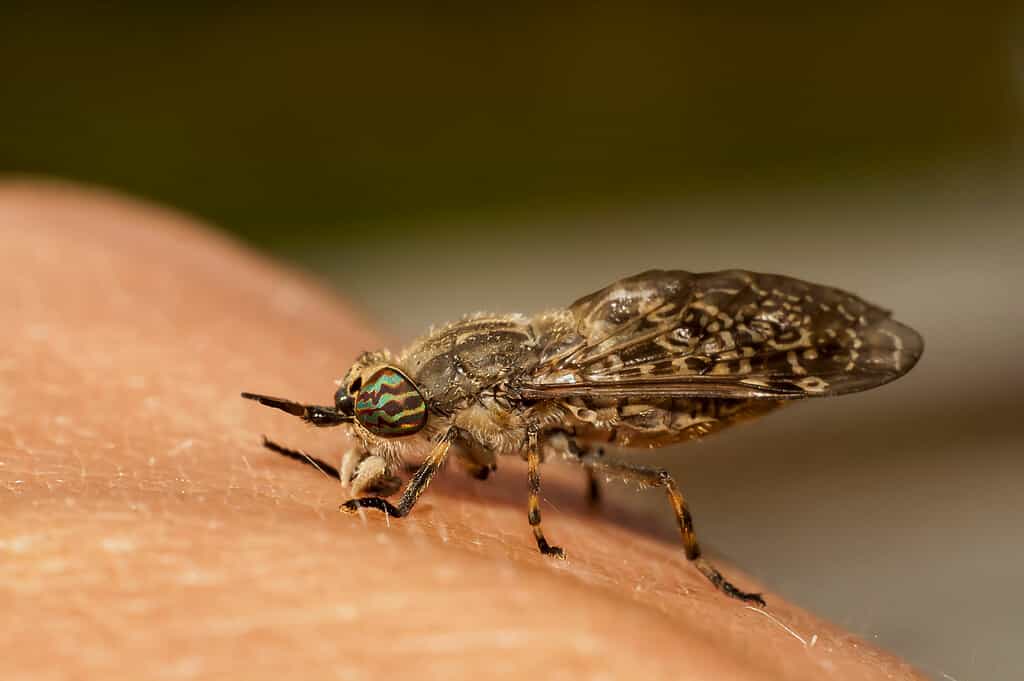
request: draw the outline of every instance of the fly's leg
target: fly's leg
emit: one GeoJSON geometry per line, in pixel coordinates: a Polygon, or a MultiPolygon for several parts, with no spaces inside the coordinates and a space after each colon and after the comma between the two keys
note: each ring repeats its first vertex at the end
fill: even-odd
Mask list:
{"type": "MultiPolygon", "coordinates": [[[[347,479],[353,497],[359,497],[367,494],[378,496],[391,496],[401,488],[402,480],[398,476],[390,474],[390,467],[384,457],[364,454],[347,477],[341,478],[344,486],[347,479]]],[[[342,473],[344,475],[347,462],[343,460],[342,473]]]]}
{"type": "Polygon", "coordinates": [[[351,486],[352,494],[357,496],[366,493],[388,496],[396,492],[401,487],[401,479],[396,476],[389,475],[385,460],[354,449],[343,454],[340,470],[318,458],[299,450],[283,446],[264,437],[264,445],[267,449],[287,458],[312,466],[328,477],[341,481],[342,486],[351,486]]]}
{"type": "MultiPolygon", "coordinates": [[[[559,429],[546,432],[545,444],[550,450],[559,455],[577,462],[585,458],[604,457],[604,448],[593,449],[589,444],[579,442],[576,438],[574,430],[559,429]]],[[[599,480],[590,466],[585,469],[587,480],[586,498],[588,505],[595,509],[601,502],[601,492],[599,480]]]]}
{"type": "Polygon", "coordinates": [[[345,452],[342,458],[339,472],[342,488],[350,488],[350,494],[354,497],[366,495],[383,496],[391,496],[400,489],[402,482],[401,478],[391,473],[391,467],[383,457],[372,455],[360,448],[352,448],[345,452]]]}
{"type": "Polygon", "coordinates": [[[744,592],[725,579],[721,572],[705,559],[696,538],[692,518],[684,498],[673,477],[665,470],[618,462],[601,460],[589,456],[580,459],[581,463],[593,472],[638,483],[643,488],[663,488],[666,492],[670,503],[676,516],[684,547],[686,558],[718,589],[727,595],[741,600],[762,606],[766,605],[760,594],[744,592]]]}
{"type": "Polygon", "coordinates": [[[347,512],[355,512],[361,508],[373,508],[386,513],[390,516],[399,518],[408,515],[436,473],[440,469],[444,462],[451,446],[451,433],[449,432],[440,439],[433,450],[424,461],[413,476],[402,495],[397,506],[393,505],[381,497],[363,497],[351,499],[340,506],[340,510],[347,512]]]}
{"type": "Polygon", "coordinates": [[[559,559],[565,559],[565,554],[562,548],[550,545],[546,539],[542,529],[541,520],[541,514],[539,506],[540,478],[540,453],[538,445],[538,436],[536,430],[531,429],[528,433],[527,451],[529,496],[528,501],[528,519],[533,531],[539,549],[543,554],[553,556],[559,559]]]}
{"type": "Polygon", "coordinates": [[[596,507],[600,506],[601,500],[601,491],[599,482],[592,468],[586,468],[587,480],[587,502],[592,507],[596,507]]]}
{"type": "Polygon", "coordinates": [[[283,456],[311,466],[315,468],[328,477],[341,480],[341,476],[338,470],[333,466],[319,459],[299,450],[288,448],[278,444],[270,440],[264,436],[263,444],[267,449],[283,456]]]}
{"type": "MultiPolygon", "coordinates": [[[[471,478],[483,481],[488,479],[491,473],[497,469],[497,464],[494,452],[483,448],[474,440],[464,435],[458,429],[453,437],[453,444],[458,445],[453,453],[461,466],[471,478]]],[[[405,468],[407,473],[414,474],[419,466],[412,463],[406,463],[405,468]]]]}
{"type": "MultiPolygon", "coordinates": [[[[593,451],[590,445],[586,444],[582,445],[578,442],[573,437],[569,437],[566,444],[569,452],[581,460],[599,459],[604,456],[604,448],[599,448],[593,451]]],[[[601,492],[600,485],[593,466],[588,466],[585,468],[587,477],[587,502],[593,508],[598,507],[601,502],[601,492]]]]}
{"type": "MultiPolygon", "coordinates": [[[[604,453],[603,447],[593,450],[589,444],[581,444],[574,437],[566,435],[565,448],[570,455],[581,461],[603,457],[604,453]]],[[[592,466],[585,467],[587,479],[586,497],[588,505],[592,508],[599,507],[601,502],[601,493],[600,484],[592,466]]]]}
{"type": "Polygon", "coordinates": [[[456,457],[461,465],[470,476],[478,480],[486,480],[497,467],[496,457],[493,451],[486,449],[467,437],[459,437],[459,446],[455,453],[456,457]]]}
{"type": "Polygon", "coordinates": [[[355,476],[356,471],[363,459],[367,457],[368,453],[359,448],[351,448],[345,452],[342,456],[339,469],[339,479],[343,488],[348,487],[355,476]]]}

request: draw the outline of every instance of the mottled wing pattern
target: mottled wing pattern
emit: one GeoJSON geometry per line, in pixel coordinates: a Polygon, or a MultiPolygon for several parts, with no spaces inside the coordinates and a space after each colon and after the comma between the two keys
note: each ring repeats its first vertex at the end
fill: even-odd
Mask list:
{"type": "Polygon", "coordinates": [[[780,399],[843,394],[878,386],[909,372],[920,356],[924,345],[915,331],[889,318],[889,313],[847,292],[787,277],[736,270],[696,274],[683,271],[650,271],[615,283],[570,305],[568,326],[541,338],[544,353],[535,370],[518,386],[523,397],[544,398],[574,395],[659,396],[689,396],[780,399]]]}

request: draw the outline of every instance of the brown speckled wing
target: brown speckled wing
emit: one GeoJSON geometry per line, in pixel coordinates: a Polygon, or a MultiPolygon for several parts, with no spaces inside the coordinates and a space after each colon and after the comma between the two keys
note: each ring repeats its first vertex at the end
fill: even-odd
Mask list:
{"type": "Polygon", "coordinates": [[[875,387],[900,377],[915,365],[924,347],[917,332],[891,319],[888,312],[844,291],[783,276],[735,270],[706,273],[652,270],[617,282],[570,305],[570,328],[542,340],[542,359],[535,369],[516,387],[524,397],[542,399],[574,395],[637,396],[686,396],[783,399],[845,394],[875,387]]]}

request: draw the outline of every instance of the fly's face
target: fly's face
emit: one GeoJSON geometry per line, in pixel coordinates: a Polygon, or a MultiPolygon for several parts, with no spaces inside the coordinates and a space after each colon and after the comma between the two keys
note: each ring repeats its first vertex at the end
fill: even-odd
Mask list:
{"type": "Polygon", "coordinates": [[[336,395],[336,408],[352,416],[355,424],[376,437],[385,438],[398,438],[416,434],[426,426],[428,415],[426,403],[416,384],[401,371],[393,366],[384,365],[367,367],[360,371],[349,371],[349,382],[340,387],[336,395]]]}
{"type": "Polygon", "coordinates": [[[326,427],[351,424],[364,441],[376,442],[388,448],[398,440],[418,433],[427,425],[428,413],[426,401],[416,384],[400,369],[388,363],[386,355],[368,353],[358,359],[336,392],[333,407],[302,404],[286,399],[244,392],[243,397],[294,415],[315,426],[326,427]]]}

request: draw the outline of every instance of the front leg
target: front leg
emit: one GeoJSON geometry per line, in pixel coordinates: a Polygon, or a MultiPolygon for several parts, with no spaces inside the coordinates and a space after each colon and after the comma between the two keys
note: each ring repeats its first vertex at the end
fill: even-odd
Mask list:
{"type": "Polygon", "coordinates": [[[393,505],[381,497],[363,497],[351,499],[340,506],[340,511],[353,513],[362,508],[373,508],[384,512],[393,517],[404,517],[410,512],[436,473],[444,463],[451,445],[453,435],[452,431],[448,431],[438,442],[433,450],[416,472],[403,493],[397,506],[393,505]]]}
{"type": "Polygon", "coordinates": [[[340,468],[335,467],[303,451],[286,447],[264,437],[264,445],[267,449],[283,456],[312,466],[328,477],[339,480],[343,487],[351,487],[353,496],[359,496],[363,494],[375,494],[383,496],[391,496],[401,487],[401,479],[391,474],[385,460],[381,457],[373,456],[360,449],[350,449],[343,455],[340,468]]]}
{"type": "Polygon", "coordinates": [[[352,465],[343,458],[341,469],[343,487],[348,482],[352,497],[359,497],[367,495],[382,496],[390,496],[397,492],[401,487],[402,482],[401,478],[391,473],[391,468],[387,461],[384,457],[363,453],[357,464],[352,465]]]}
{"type": "Polygon", "coordinates": [[[328,477],[335,479],[342,479],[338,469],[325,462],[302,451],[283,446],[263,436],[263,444],[265,448],[287,458],[312,466],[328,477]]]}
{"type": "Polygon", "coordinates": [[[339,477],[343,488],[349,488],[352,497],[368,495],[390,496],[399,490],[402,482],[401,478],[393,474],[387,460],[382,457],[370,454],[361,448],[351,448],[343,454],[339,471],[339,477]]]}

